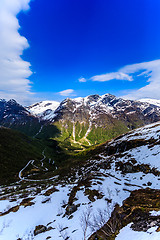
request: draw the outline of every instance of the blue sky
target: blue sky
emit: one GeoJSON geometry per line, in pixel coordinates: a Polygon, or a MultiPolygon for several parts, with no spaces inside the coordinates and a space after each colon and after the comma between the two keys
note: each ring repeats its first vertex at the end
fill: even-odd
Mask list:
{"type": "MultiPolygon", "coordinates": [[[[9,66],[16,71],[20,65],[20,75],[12,77],[12,71],[8,72],[10,79],[8,86],[0,83],[0,93],[5,98],[13,97],[26,104],[32,102],[43,99],[61,100],[67,97],[75,97],[84,96],[97,93],[98,94],[110,93],[119,96],[137,99],[147,97],[160,99],[160,58],[160,0],[136,0],[132,1],[124,0],[45,0],[12,0],[15,4],[11,7],[8,0],[2,0],[2,7],[0,4],[0,9],[13,15],[14,19],[19,21],[20,28],[15,24],[14,26],[8,21],[9,17],[5,15],[4,19],[0,20],[1,25],[6,22],[9,30],[13,26],[14,31],[18,33],[16,45],[14,50],[16,56],[5,55],[6,59],[10,59],[9,66]],[[10,65],[16,60],[19,56],[19,63],[13,66],[10,65]],[[19,51],[17,49],[20,44],[19,51]]],[[[1,82],[5,80],[5,76],[0,76],[1,82]]],[[[10,48],[14,48],[14,44],[8,43],[10,48]]],[[[0,60],[0,69],[4,70],[0,60]]],[[[5,43],[5,36],[0,42],[5,43]]],[[[0,55],[0,59],[4,60],[4,56],[0,55]]],[[[9,40],[12,42],[13,37],[9,40]]],[[[6,37],[11,36],[6,34],[6,37]]]]}

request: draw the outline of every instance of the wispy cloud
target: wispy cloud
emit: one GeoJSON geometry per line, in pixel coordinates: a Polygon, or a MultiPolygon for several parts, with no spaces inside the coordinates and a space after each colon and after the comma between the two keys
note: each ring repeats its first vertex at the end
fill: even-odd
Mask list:
{"type": "Polygon", "coordinates": [[[90,80],[103,82],[113,80],[113,79],[120,80],[134,81],[136,79],[141,76],[143,76],[147,79],[146,84],[145,86],[137,90],[129,90],[128,93],[122,97],[134,99],[146,98],[144,97],[155,98],[160,99],[160,59],[157,60],[129,65],[127,65],[123,67],[116,72],[106,73],[107,74],[98,75],[91,77],[90,80]]]}
{"type": "Polygon", "coordinates": [[[31,91],[31,83],[28,79],[32,73],[30,69],[30,63],[23,60],[21,57],[24,49],[28,48],[29,46],[27,39],[19,34],[19,30],[20,26],[17,18],[17,14],[21,11],[25,11],[29,9],[29,4],[30,0],[1,0],[0,3],[0,98],[16,98],[16,100],[21,100],[22,103],[24,99],[29,99],[32,94],[31,91]]]}
{"type": "Polygon", "coordinates": [[[87,80],[83,77],[81,77],[77,80],[80,82],[86,82],[87,80]]]}
{"type": "Polygon", "coordinates": [[[64,97],[69,96],[75,96],[74,90],[72,89],[68,89],[64,90],[59,92],[59,94],[62,96],[66,96],[64,97]]]}
{"type": "Polygon", "coordinates": [[[129,74],[135,74],[135,77],[143,76],[147,78],[147,81],[145,86],[137,90],[131,90],[129,93],[122,97],[133,99],[147,98],[145,97],[151,98],[155,98],[160,99],[160,60],[153,60],[155,61],[146,62],[130,65],[128,65],[121,69],[124,73],[129,74]]]}
{"type": "Polygon", "coordinates": [[[95,81],[103,82],[113,80],[113,79],[122,80],[132,81],[133,80],[132,76],[130,76],[127,74],[121,71],[117,71],[119,72],[106,73],[108,74],[97,75],[90,78],[90,80],[95,81]]]}

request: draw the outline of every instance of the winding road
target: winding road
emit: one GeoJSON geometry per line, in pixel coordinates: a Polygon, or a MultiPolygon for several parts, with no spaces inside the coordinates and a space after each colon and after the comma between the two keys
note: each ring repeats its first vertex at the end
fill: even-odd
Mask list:
{"type": "MultiPolygon", "coordinates": [[[[35,164],[34,166],[34,161],[36,160],[31,160],[22,168],[24,169],[21,169],[18,175],[20,180],[31,181],[41,181],[43,180],[28,179],[24,177],[23,176],[23,171],[30,165],[28,164],[32,164],[35,168],[39,169],[35,164]]],[[[44,164],[43,162],[46,158],[45,153],[44,155],[45,148],[42,153],[43,157],[40,161],[41,163],[41,167],[45,169],[44,170],[44,171],[48,171],[48,168],[44,168],[44,164]]]]}

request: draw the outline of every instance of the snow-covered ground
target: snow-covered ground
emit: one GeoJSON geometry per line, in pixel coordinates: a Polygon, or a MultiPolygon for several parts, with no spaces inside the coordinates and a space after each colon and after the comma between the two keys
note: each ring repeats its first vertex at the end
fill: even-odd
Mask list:
{"type": "Polygon", "coordinates": [[[115,145],[119,142],[125,141],[136,140],[143,139],[148,140],[152,138],[156,140],[158,140],[160,137],[160,122],[155,122],[157,123],[153,123],[137,129],[129,132],[129,133],[122,135],[122,137],[117,139],[118,140],[113,140],[111,141],[111,145],[115,145]]]}
{"type": "MultiPolygon", "coordinates": [[[[127,174],[124,177],[120,172],[116,173],[114,172],[113,176],[104,177],[104,174],[107,174],[107,171],[101,170],[102,175],[99,179],[93,180],[91,190],[95,189],[101,192],[105,196],[101,199],[96,199],[96,201],[92,202],[89,201],[88,197],[84,195],[84,189],[79,190],[76,195],[77,200],[73,204],[80,204],[77,211],[72,214],[74,218],[70,219],[66,216],[64,218],[65,210],[62,206],[69,200],[67,195],[72,189],[73,185],[68,185],[63,188],[60,184],[56,187],[59,191],[53,193],[48,197],[44,196],[42,192],[38,195],[31,201],[35,203],[35,205],[25,207],[20,205],[20,209],[14,213],[12,212],[6,215],[0,217],[0,239],[3,240],[9,240],[7,239],[15,240],[19,237],[23,239],[28,239],[28,237],[34,230],[36,225],[47,225],[53,228],[52,230],[40,234],[34,237],[33,239],[38,240],[45,239],[49,236],[51,236],[51,239],[63,239],[60,235],[59,228],[66,228],[66,235],[72,237],[69,239],[76,240],[83,239],[83,233],[80,219],[84,212],[86,212],[89,205],[92,209],[91,217],[100,209],[103,211],[107,206],[110,213],[112,212],[116,203],[122,204],[123,200],[130,196],[129,190],[133,190],[138,189],[143,186],[143,184],[149,181],[153,183],[152,188],[160,188],[158,177],[156,177],[152,174],[148,174],[144,175],[143,180],[140,179],[143,174],[142,172],[137,173],[127,174]],[[108,206],[105,198],[112,199],[112,201],[108,206]],[[126,183],[131,183],[131,185],[127,187],[126,183]],[[42,202],[48,199],[47,203],[42,203],[42,202]],[[96,184],[99,180],[101,184],[96,184]],[[101,178],[103,175],[103,181],[101,178]]],[[[16,203],[11,202],[11,203],[7,200],[1,200],[1,212],[11,207],[16,206],[16,203]]],[[[93,232],[88,228],[87,234],[88,236],[93,232]]],[[[29,239],[31,239],[31,235],[29,239]]]]}
{"type": "Polygon", "coordinates": [[[130,227],[132,223],[129,224],[125,227],[122,229],[121,230],[119,234],[118,235],[115,240],[136,240],[134,239],[139,240],[159,240],[160,238],[160,232],[156,232],[157,227],[153,227],[149,229],[145,232],[139,231],[141,232],[137,231],[133,231],[130,227]]]}

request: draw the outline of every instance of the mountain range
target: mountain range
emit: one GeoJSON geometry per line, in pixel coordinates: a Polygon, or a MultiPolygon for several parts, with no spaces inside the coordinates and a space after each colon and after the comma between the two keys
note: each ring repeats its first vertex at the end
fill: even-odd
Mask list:
{"type": "Polygon", "coordinates": [[[74,151],[80,151],[93,145],[101,143],[131,130],[160,120],[160,106],[157,100],[143,100],[139,101],[127,100],[113,96],[115,95],[106,94],[101,96],[97,95],[91,95],[84,98],[78,98],[72,99],[68,98],[59,103],[55,101],[43,101],[32,105],[28,107],[24,107],[20,105],[14,100],[7,101],[3,100],[0,101],[0,125],[18,130],[30,136],[35,136],[39,138],[53,138],[58,142],[60,146],[67,150],[74,151]]]}
{"type": "Polygon", "coordinates": [[[65,107],[66,104],[69,109],[69,104],[73,106],[72,112],[74,113],[78,109],[87,108],[90,112],[90,117],[92,118],[96,117],[93,115],[96,114],[95,110],[99,111],[97,114],[103,113],[103,112],[107,114],[109,113],[113,115],[113,117],[115,116],[115,112],[120,112],[121,114],[123,110],[124,110],[128,112],[128,114],[133,114],[132,108],[136,107],[138,108],[139,106],[139,110],[144,111],[148,111],[143,114],[149,113],[149,108],[152,104],[152,106],[160,107],[160,100],[150,99],[140,99],[139,101],[127,100],[120,98],[118,98],[113,95],[109,94],[106,94],[101,96],[97,95],[91,95],[84,98],[80,98],[82,97],[72,99],[68,98],[61,102],[51,101],[43,101],[32,105],[27,108],[32,114],[39,117],[40,119],[53,121],[56,119],[56,115],[59,115],[59,110],[65,107]]]}

